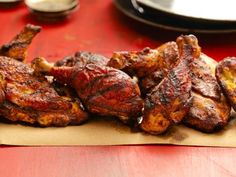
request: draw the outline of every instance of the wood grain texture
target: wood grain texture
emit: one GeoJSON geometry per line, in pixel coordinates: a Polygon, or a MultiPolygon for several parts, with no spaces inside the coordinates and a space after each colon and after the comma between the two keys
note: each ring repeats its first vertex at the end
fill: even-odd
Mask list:
{"type": "MultiPolygon", "coordinates": [[[[236,149],[232,148],[210,148],[194,147],[162,146],[153,145],[155,146],[115,146],[73,147],[0,147],[0,154],[1,163],[0,168],[1,176],[6,177],[115,177],[129,177],[133,176],[137,177],[168,176],[194,177],[205,176],[215,177],[230,176],[236,176],[235,162],[236,160],[236,149]]],[[[68,21],[55,24],[45,24],[37,21],[30,15],[28,10],[24,5],[8,10],[0,9],[0,45],[10,40],[26,23],[31,23],[43,26],[43,30],[35,39],[29,49],[28,61],[39,55],[54,61],[63,57],[71,54],[78,50],[88,50],[110,56],[113,51],[126,50],[139,50],[146,46],[155,47],[164,42],[175,39],[180,33],[151,28],[143,25],[128,18],[121,14],[113,5],[111,0],[80,0],[81,6],[79,10],[74,13],[68,21]]],[[[236,56],[236,34],[231,34],[203,35],[197,34],[204,53],[218,60],[228,56],[236,56]]]]}
{"type": "Polygon", "coordinates": [[[97,147],[6,147],[0,149],[0,157],[2,161],[0,168],[1,176],[14,177],[22,176],[27,177],[77,177],[81,176],[92,177],[129,177],[133,176],[137,177],[146,176],[158,176],[162,177],[166,176],[171,177],[179,176],[184,177],[193,176],[191,177],[206,176],[213,177],[232,176],[236,175],[235,167],[234,163],[236,159],[236,149],[213,148],[191,147],[163,146],[101,146],[97,147]]]}
{"type": "MultiPolygon", "coordinates": [[[[47,58],[51,60],[55,60],[73,53],[78,50],[87,50],[100,53],[105,55],[110,56],[113,51],[128,50],[139,50],[147,46],[154,48],[167,41],[174,40],[182,33],[180,32],[167,31],[161,29],[148,27],[125,16],[116,9],[111,0],[80,0],[80,8],[73,14],[69,20],[62,22],[52,24],[48,23],[43,23],[35,20],[24,5],[12,9],[6,10],[0,9],[0,23],[1,27],[0,36],[0,45],[11,39],[25,24],[30,23],[37,25],[41,25],[43,27],[42,31],[33,42],[29,49],[28,61],[39,55],[47,58]]],[[[196,34],[203,49],[203,52],[217,60],[219,60],[227,56],[232,56],[236,54],[236,41],[234,40],[236,37],[236,33],[232,34],[218,34],[212,35],[200,34],[196,34]]]]}

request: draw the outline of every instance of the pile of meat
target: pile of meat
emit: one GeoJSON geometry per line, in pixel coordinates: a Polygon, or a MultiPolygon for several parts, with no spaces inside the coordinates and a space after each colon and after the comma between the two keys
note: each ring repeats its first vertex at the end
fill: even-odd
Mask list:
{"type": "Polygon", "coordinates": [[[93,115],[112,117],[116,117],[129,126],[138,126],[142,131],[154,134],[160,134],[166,131],[173,125],[181,123],[201,131],[210,133],[221,129],[229,122],[231,111],[231,106],[236,110],[236,64],[236,58],[227,58],[218,63],[202,53],[196,37],[192,35],[183,35],[178,37],[175,42],[168,42],[155,49],[146,48],[141,51],[115,52],[110,59],[100,55],[87,52],[78,52],[55,63],[50,63],[40,57],[34,59],[31,64],[24,63],[27,49],[33,38],[42,29],[38,26],[28,25],[10,42],[2,46],[0,50],[0,114],[2,118],[15,122],[25,122],[32,125],[49,126],[66,126],[70,124],[78,125],[88,120],[93,115]]]}

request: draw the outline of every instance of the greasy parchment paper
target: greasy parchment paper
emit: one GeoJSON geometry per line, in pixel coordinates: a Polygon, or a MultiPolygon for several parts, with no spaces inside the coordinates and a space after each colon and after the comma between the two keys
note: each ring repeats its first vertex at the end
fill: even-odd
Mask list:
{"type": "MultiPolygon", "coordinates": [[[[80,126],[54,127],[45,128],[28,126],[20,124],[14,124],[0,123],[0,144],[9,145],[28,145],[32,146],[41,145],[79,145],[117,145],[140,144],[165,144],[186,145],[207,146],[236,147],[236,114],[233,112],[231,122],[221,131],[213,134],[206,134],[181,125],[173,127],[165,134],[156,136],[147,134],[142,132],[134,132],[127,126],[118,121],[109,119],[100,119],[102,118],[93,119],[80,126]]],[[[203,57],[209,66],[211,66],[213,73],[217,63],[212,59],[204,55],[203,57]]]]}
{"type": "Polygon", "coordinates": [[[57,127],[44,128],[27,126],[19,124],[14,124],[0,123],[0,143],[7,145],[28,145],[32,146],[41,145],[88,145],[111,145],[146,144],[167,144],[186,145],[209,146],[236,147],[236,119],[232,119],[229,124],[221,131],[217,133],[211,134],[207,134],[199,132],[181,125],[176,126],[170,129],[166,134],[162,135],[155,136],[146,134],[141,132],[134,132],[128,127],[117,121],[113,120],[96,119],[88,122],[84,124],[79,126],[57,127]]]}

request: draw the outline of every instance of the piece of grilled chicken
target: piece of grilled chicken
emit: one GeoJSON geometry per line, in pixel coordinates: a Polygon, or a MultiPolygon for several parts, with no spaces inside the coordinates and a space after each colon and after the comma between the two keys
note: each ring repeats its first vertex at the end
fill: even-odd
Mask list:
{"type": "Polygon", "coordinates": [[[34,71],[30,66],[18,61],[24,61],[26,57],[28,47],[33,39],[40,30],[40,27],[32,25],[26,25],[22,31],[9,43],[2,46],[0,50],[0,55],[5,55],[0,57],[0,105],[1,103],[0,112],[1,116],[15,122],[16,121],[25,122],[31,124],[38,124],[42,126],[65,126],[69,124],[80,124],[88,119],[88,115],[84,110],[79,100],[72,98],[70,95],[60,92],[60,96],[55,90],[56,87],[57,91],[61,91],[63,86],[57,86],[54,88],[52,84],[46,80],[44,76],[41,75],[35,76],[34,71]]]}
{"type": "Polygon", "coordinates": [[[92,53],[87,55],[83,55],[82,59],[76,60],[76,62],[69,67],[68,60],[65,61],[64,64],[56,64],[58,65],[63,65],[60,67],[49,64],[45,59],[41,58],[37,58],[33,60],[32,65],[35,69],[35,72],[43,73],[47,75],[53,76],[57,81],[61,83],[66,84],[72,87],[76,90],[77,94],[82,101],[89,112],[104,116],[115,116],[120,118],[124,123],[129,122],[132,118],[136,118],[141,115],[143,107],[143,101],[140,96],[140,91],[138,85],[125,73],[119,70],[109,67],[97,64],[94,62],[94,58],[91,62],[91,57],[92,53]]]}
{"type": "Polygon", "coordinates": [[[221,96],[221,90],[219,85],[215,76],[215,69],[217,62],[204,54],[201,54],[199,58],[195,59],[192,63],[191,68],[191,73],[192,87],[193,91],[198,93],[206,97],[213,98],[211,99],[219,100],[221,96]]]}
{"type": "Polygon", "coordinates": [[[128,52],[126,51],[113,53],[112,57],[108,63],[108,66],[114,67],[114,68],[122,70],[132,76],[137,76],[139,80],[139,84],[142,92],[144,96],[149,92],[166,76],[170,69],[177,65],[179,61],[179,57],[178,48],[176,42],[172,41],[166,43],[155,49],[145,48],[141,51],[132,51],[128,52]]]}
{"type": "Polygon", "coordinates": [[[3,45],[0,49],[0,56],[6,56],[21,61],[25,61],[27,53],[27,49],[30,44],[35,36],[41,31],[41,27],[29,24],[25,26],[22,31],[18,34],[8,43],[3,45]]]}
{"type": "Polygon", "coordinates": [[[196,37],[192,35],[187,35],[185,36],[181,36],[177,38],[176,42],[178,46],[179,52],[179,63],[174,68],[170,69],[166,76],[163,79],[147,96],[145,100],[143,119],[140,126],[144,131],[153,134],[160,134],[164,132],[173,124],[181,122],[188,112],[190,108],[192,99],[191,94],[191,90],[192,84],[190,74],[190,66],[194,59],[199,57],[200,53],[200,48],[196,37]]]}
{"type": "MultiPolygon", "coordinates": [[[[191,92],[192,98],[192,105],[191,105],[188,113],[183,120],[185,124],[189,126],[204,132],[213,132],[220,129],[225,126],[228,122],[230,114],[230,107],[222,93],[215,76],[215,67],[217,62],[203,54],[200,55],[200,48],[194,41],[191,47],[195,46],[195,55],[194,59],[189,66],[190,68],[190,74],[192,86],[191,92]]],[[[169,42],[154,50],[146,49],[140,52],[115,52],[108,65],[127,71],[130,74],[138,75],[139,77],[141,90],[144,92],[144,96],[152,89],[162,81],[166,76],[179,62],[180,56],[184,45],[179,45],[179,51],[175,42],[169,42]],[[155,70],[148,69],[151,65],[155,70]],[[160,64],[155,64],[156,63],[162,63],[160,64]],[[146,51],[146,54],[143,52],[146,51]]],[[[164,121],[167,128],[171,121],[164,121]]],[[[151,128],[155,122],[154,122],[149,122],[151,128]]],[[[184,40],[190,39],[187,35],[184,40]]],[[[167,86],[165,91],[169,90],[167,86]]],[[[148,94],[150,98],[151,94],[148,94]]],[[[225,80],[221,78],[220,80],[225,80]]],[[[160,125],[160,130],[162,130],[160,125]]]]}
{"type": "Polygon", "coordinates": [[[135,75],[140,78],[142,78],[158,70],[162,69],[162,72],[168,73],[169,69],[176,65],[176,63],[178,60],[178,50],[177,46],[175,42],[168,42],[155,49],[145,48],[141,51],[135,51],[125,52],[127,51],[119,52],[115,52],[108,63],[108,66],[118,69],[122,70],[131,75],[135,75]]]}
{"type": "Polygon", "coordinates": [[[77,52],[72,56],[65,57],[65,58],[56,62],[55,62],[54,66],[59,66],[57,67],[65,66],[72,67],[76,65],[83,66],[87,64],[94,64],[104,66],[106,66],[109,61],[109,59],[104,56],[97,54],[85,51],[79,51],[81,52],[77,52]]]}
{"type": "Polygon", "coordinates": [[[193,128],[207,133],[211,133],[221,129],[228,123],[230,115],[231,108],[226,99],[222,93],[215,76],[215,69],[217,62],[209,57],[201,53],[201,56],[192,63],[191,69],[192,91],[193,100],[192,105],[189,112],[183,121],[184,124],[193,128]]]}
{"type": "Polygon", "coordinates": [[[69,124],[80,124],[88,119],[88,115],[83,109],[80,102],[71,100],[71,98],[67,97],[59,96],[55,90],[46,79],[42,76],[34,76],[34,70],[28,65],[11,58],[5,57],[0,57],[0,74],[3,78],[1,82],[5,82],[5,88],[3,89],[5,94],[5,99],[3,103],[0,108],[0,115],[12,121],[19,121],[26,122],[31,124],[35,124],[37,123],[42,126],[65,126],[69,124]]]}
{"type": "Polygon", "coordinates": [[[225,95],[229,101],[229,102],[235,111],[236,111],[236,58],[234,57],[228,57],[219,62],[216,68],[216,74],[217,80],[219,83],[225,95]]]}

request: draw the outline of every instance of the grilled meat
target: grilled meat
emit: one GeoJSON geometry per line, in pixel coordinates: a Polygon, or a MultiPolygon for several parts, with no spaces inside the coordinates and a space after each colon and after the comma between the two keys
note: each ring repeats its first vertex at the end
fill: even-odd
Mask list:
{"type": "Polygon", "coordinates": [[[128,75],[121,71],[110,67],[98,65],[98,64],[82,62],[71,67],[66,66],[58,67],[51,65],[43,58],[37,58],[32,62],[36,72],[43,72],[49,75],[54,76],[57,81],[64,84],[67,84],[75,89],[79,97],[90,112],[105,116],[116,116],[120,118],[124,123],[130,120],[130,118],[137,117],[141,115],[141,111],[143,107],[143,101],[140,97],[140,91],[138,86],[128,75]]]}
{"type": "Polygon", "coordinates": [[[94,64],[99,65],[106,66],[109,60],[109,59],[101,55],[92,53],[90,52],[83,51],[81,52],[76,52],[74,56],[70,56],[63,58],[65,59],[60,60],[55,63],[55,66],[66,66],[73,67],[75,65],[83,65],[81,66],[88,64],[94,64]]]}
{"type": "Polygon", "coordinates": [[[170,69],[177,65],[179,61],[178,48],[176,42],[168,42],[155,49],[145,48],[141,51],[121,52],[115,52],[108,63],[108,66],[123,70],[127,73],[132,76],[137,76],[139,80],[139,84],[141,89],[141,91],[144,96],[154,88],[155,86],[159,84],[162,79],[166,76],[170,69]]]}
{"type": "Polygon", "coordinates": [[[198,59],[194,60],[191,66],[191,73],[192,87],[193,91],[197,92],[206,97],[213,98],[211,99],[219,100],[221,95],[221,91],[216,79],[215,74],[215,70],[211,68],[212,66],[213,65],[208,65],[204,59],[207,57],[202,54],[198,59]]]}
{"type": "Polygon", "coordinates": [[[6,85],[6,83],[4,75],[0,74],[0,106],[4,103],[5,99],[5,92],[4,92],[6,85]]]}
{"type": "Polygon", "coordinates": [[[183,121],[186,125],[203,132],[211,133],[221,129],[228,123],[230,115],[231,108],[226,99],[223,95],[216,81],[215,74],[215,67],[217,62],[203,54],[201,54],[200,58],[196,59],[197,61],[193,62],[191,70],[194,74],[191,74],[192,81],[194,86],[191,93],[193,96],[193,101],[192,106],[188,114],[183,121]],[[198,77],[201,76],[203,77],[198,77]]]}
{"type": "Polygon", "coordinates": [[[34,71],[30,66],[18,61],[25,61],[27,49],[35,35],[41,30],[41,27],[30,25],[26,25],[22,31],[10,42],[2,46],[0,50],[0,55],[4,55],[0,59],[0,105],[1,103],[0,111],[0,115],[12,121],[19,121],[33,124],[37,123],[42,126],[65,126],[69,124],[79,124],[88,119],[88,114],[84,110],[79,100],[75,100],[71,97],[67,95],[59,96],[58,94],[48,81],[41,75],[35,76],[34,71]]]}
{"type": "Polygon", "coordinates": [[[36,34],[40,31],[40,27],[31,25],[27,25],[12,41],[4,45],[0,49],[0,115],[12,121],[19,121],[31,124],[37,123],[42,126],[65,126],[69,124],[80,124],[88,119],[88,115],[85,111],[79,99],[80,98],[89,112],[104,116],[116,116],[126,123],[130,120],[134,120],[143,114],[140,126],[143,131],[153,134],[160,134],[164,132],[173,124],[183,121],[187,125],[204,132],[213,132],[225,126],[228,122],[231,108],[221,90],[220,85],[226,96],[236,111],[236,85],[234,79],[236,64],[236,58],[227,58],[218,64],[216,71],[217,81],[215,77],[215,68],[216,62],[202,54],[196,37],[192,35],[181,36],[177,38],[176,42],[168,42],[155,49],[146,48],[139,52],[134,51],[130,52],[115,52],[110,60],[106,57],[88,52],[78,52],[55,63],[55,65],[49,64],[44,58],[37,58],[32,62],[32,67],[18,61],[24,61],[26,57],[27,48],[36,34]],[[146,97],[144,102],[140,96],[140,91],[138,86],[127,74],[138,77],[141,88],[146,97]],[[55,77],[52,83],[47,80],[43,74],[49,75],[55,77]],[[75,97],[74,90],[79,98],[75,97]]]}
{"type": "Polygon", "coordinates": [[[230,114],[230,107],[227,102],[227,101],[224,96],[221,96],[221,99],[217,101],[207,97],[205,97],[198,93],[194,92],[192,92],[193,97],[193,101],[192,106],[188,114],[184,120],[183,119],[184,124],[195,129],[199,130],[203,132],[210,133],[217,131],[223,128],[228,122],[230,114]]]}
{"type": "Polygon", "coordinates": [[[41,27],[28,24],[29,25],[26,25],[22,31],[17,35],[8,43],[3,45],[0,49],[0,55],[2,56],[6,56],[21,61],[25,61],[27,53],[27,49],[31,42],[34,37],[40,32],[41,28],[41,27]]]}
{"type": "Polygon", "coordinates": [[[216,76],[219,83],[225,95],[229,101],[229,102],[235,111],[236,111],[236,58],[234,57],[230,57],[226,58],[220,62],[218,64],[216,68],[216,76]]]}
{"type": "Polygon", "coordinates": [[[127,52],[115,52],[108,63],[108,66],[110,66],[124,71],[131,75],[135,75],[140,78],[142,78],[151,74],[156,71],[160,70],[165,73],[166,73],[178,63],[178,51],[177,46],[175,42],[168,42],[158,47],[160,48],[154,49],[146,48],[139,52],[135,51],[127,52]]]}
{"type": "Polygon", "coordinates": [[[10,120],[15,121],[19,121],[26,122],[32,124],[37,123],[43,126],[65,126],[71,123],[74,124],[79,124],[85,121],[88,117],[87,113],[83,111],[81,107],[80,102],[74,102],[68,97],[60,97],[57,93],[47,80],[43,77],[39,77],[34,76],[34,70],[28,65],[13,59],[6,57],[0,57],[0,75],[4,77],[5,86],[4,91],[5,95],[5,99],[0,109],[0,115],[10,120]]]}
{"type": "Polygon", "coordinates": [[[139,81],[139,85],[143,96],[145,97],[147,93],[148,93],[157,85],[161,82],[164,77],[164,73],[161,71],[156,71],[147,76],[143,78],[140,78],[139,81]]]}
{"type": "Polygon", "coordinates": [[[188,112],[191,104],[191,87],[190,68],[191,63],[194,59],[199,57],[200,53],[200,48],[196,37],[192,35],[187,36],[181,36],[177,38],[177,42],[179,50],[180,56],[178,65],[169,71],[167,75],[147,96],[145,102],[143,120],[141,123],[141,128],[145,131],[152,134],[160,134],[164,132],[169,128],[171,124],[180,122],[188,112]]]}

